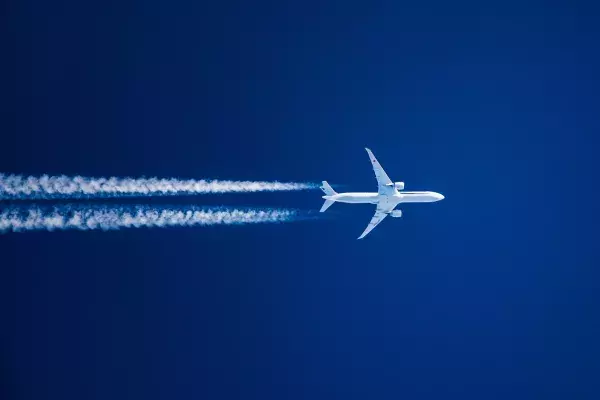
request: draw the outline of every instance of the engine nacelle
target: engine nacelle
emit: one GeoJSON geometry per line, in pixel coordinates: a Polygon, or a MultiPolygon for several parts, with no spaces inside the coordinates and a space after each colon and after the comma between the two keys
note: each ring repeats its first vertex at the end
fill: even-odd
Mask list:
{"type": "Polygon", "coordinates": [[[391,212],[390,215],[395,218],[399,218],[402,217],[402,211],[400,210],[395,210],[391,212]]]}
{"type": "Polygon", "coordinates": [[[403,190],[405,185],[404,182],[395,182],[394,185],[395,189],[398,190],[403,190]]]}

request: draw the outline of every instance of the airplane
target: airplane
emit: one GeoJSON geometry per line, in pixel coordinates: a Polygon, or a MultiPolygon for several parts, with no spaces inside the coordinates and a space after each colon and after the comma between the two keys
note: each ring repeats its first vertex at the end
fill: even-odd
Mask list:
{"type": "Polygon", "coordinates": [[[440,193],[428,191],[404,191],[404,182],[392,182],[369,148],[365,148],[368,154],[373,167],[376,179],[378,183],[378,193],[336,193],[327,181],[322,181],[321,189],[325,194],[322,198],[326,200],[319,212],[324,212],[335,202],[350,203],[355,204],[359,203],[376,204],[376,210],[374,215],[370,222],[362,234],[357,239],[362,239],[368,234],[389,215],[397,218],[402,216],[402,210],[395,210],[396,206],[401,203],[417,203],[436,202],[446,198],[440,193]]]}

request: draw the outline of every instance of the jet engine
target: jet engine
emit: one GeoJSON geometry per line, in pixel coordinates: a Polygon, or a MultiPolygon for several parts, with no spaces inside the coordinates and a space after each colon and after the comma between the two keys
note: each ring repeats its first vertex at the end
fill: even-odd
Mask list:
{"type": "Polygon", "coordinates": [[[397,218],[402,217],[402,211],[400,210],[395,210],[390,213],[390,214],[392,217],[397,218]]]}
{"type": "Polygon", "coordinates": [[[395,182],[394,185],[395,189],[398,190],[403,190],[405,185],[404,182],[395,182]]]}

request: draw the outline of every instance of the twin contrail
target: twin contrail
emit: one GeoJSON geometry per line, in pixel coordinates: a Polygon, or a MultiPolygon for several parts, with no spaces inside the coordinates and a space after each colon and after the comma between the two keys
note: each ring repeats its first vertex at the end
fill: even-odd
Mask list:
{"type": "Polygon", "coordinates": [[[188,180],[174,179],[144,178],[94,178],[78,176],[29,176],[0,174],[0,201],[9,199],[22,200],[75,198],[112,197],[133,197],[186,195],[220,193],[275,191],[297,191],[317,188],[317,185],[310,183],[290,183],[271,181],[188,180]]]}
{"type": "Polygon", "coordinates": [[[0,211],[0,233],[44,230],[48,231],[73,229],[78,230],[117,230],[123,228],[184,227],[224,224],[225,225],[287,222],[300,218],[297,211],[288,209],[210,209],[194,207],[144,206],[85,206],[59,205],[50,209],[36,206],[28,207],[13,207],[0,211]]]}

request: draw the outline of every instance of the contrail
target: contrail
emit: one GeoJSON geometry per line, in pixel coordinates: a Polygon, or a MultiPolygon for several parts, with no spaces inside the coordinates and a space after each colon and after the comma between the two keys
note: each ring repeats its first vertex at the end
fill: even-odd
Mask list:
{"type": "Polygon", "coordinates": [[[15,199],[49,199],[72,198],[158,196],[189,195],[199,194],[272,191],[297,191],[317,188],[317,185],[310,183],[294,183],[259,181],[200,180],[191,180],[148,178],[94,178],[78,176],[28,176],[0,174],[0,200],[15,199]]]}
{"type": "Polygon", "coordinates": [[[78,230],[117,230],[123,228],[181,227],[199,226],[223,224],[227,225],[238,224],[274,223],[290,221],[300,218],[296,210],[284,209],[218,209],[192,207],[146,206],[87,206],[59,205],[52,208],[44,208],[36,206],[26,207],[13,207],[0,211],[0,233],[44,230],[48,231],[73,229],[78,230]]]}

